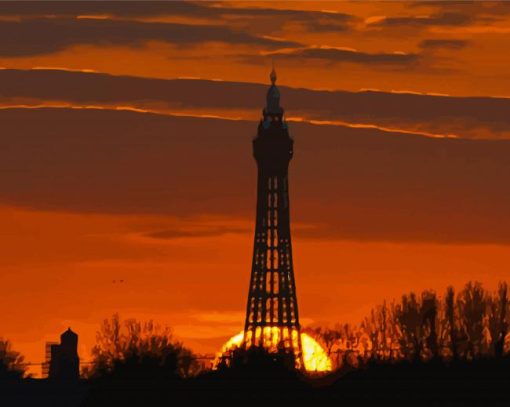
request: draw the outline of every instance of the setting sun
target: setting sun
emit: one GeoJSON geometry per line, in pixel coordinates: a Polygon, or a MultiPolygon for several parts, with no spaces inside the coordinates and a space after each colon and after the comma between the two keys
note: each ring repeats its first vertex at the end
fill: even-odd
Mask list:
{"type": "MultiPolygon", "coordinates": [[[[325,351],[318,342],[309,335],[305,333],[301,333],[301,337],[305,370],[308,372],[327,372],[332,370],[332,362],[325,351]]],[[[222,347],[217,356],[217,360],[222,355],[235,348],[240,347],[243,341],[244,332],[241,332],[230,338],[222,347]]]]}

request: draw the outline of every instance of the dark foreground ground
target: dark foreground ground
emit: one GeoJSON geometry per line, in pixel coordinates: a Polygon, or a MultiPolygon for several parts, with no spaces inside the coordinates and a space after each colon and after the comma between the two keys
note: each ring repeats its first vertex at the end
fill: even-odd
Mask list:
{"type": "Polygon", "coordinates": [[[247,367],[226,369],[222,371],[209,372],[192,379],[158,379],[133,375],[109,376],[87,381],[67,382],[27,379],[20,381],[2,381],[0,385],[0,406],[53,406],[144,406],[247,405],[276,405],[287,406],[293,403],[320,405],[359,406],[464,406],[468,405],[493,406],[510,406],[510,358],[445,364],[441,362],[385,364],[373,364],[363,369],[342,374],[338,373],[322,377],[308,378],[281,366],[247,367]]]}

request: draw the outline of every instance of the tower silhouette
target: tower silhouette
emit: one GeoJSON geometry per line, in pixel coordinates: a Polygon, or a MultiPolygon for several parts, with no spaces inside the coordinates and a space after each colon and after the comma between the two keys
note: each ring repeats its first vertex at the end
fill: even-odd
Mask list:
{"type": "Polygon", "coordinates": [[[79,380],[79,359],[77,351],[78,335],[69,328],[60,336],[60,344],[49,344],[50,348],[50,356],[48,377],[51,379],[56,379],[79,380]]]}
{"type": "Polygon", "coordinates": [[[267,93],[267,102],[263,112],[263,118],[259,123],[257,136],[253,141],[253,154],[258,166],[257,203],[253,257],[245,324],[243,344],[245,348],[262,347],[271,351],[283,351],[293,355],[298,368],[303,366],[301,337],[293,266],[289,210],[288,167],[293,154],[293,140],[289,135],[288,128],[283,116],[284,111],[280,106],[280,94],[276,84],[276,73],[273,67],[270,77],[272,84],[267,93]]]}

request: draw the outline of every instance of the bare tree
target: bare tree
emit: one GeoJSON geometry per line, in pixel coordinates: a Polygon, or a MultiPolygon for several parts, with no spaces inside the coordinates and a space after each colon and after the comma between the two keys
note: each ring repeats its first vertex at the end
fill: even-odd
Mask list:
{"type": "Polygon", "coordinates": [[[323,346],[331,360],[338,366],[340,366],[339,354],[342,352],[341,345],[344,339],[343,334],[343,326],[338,324],[333,328],[326,327],[322,327],[306,328],[304,331],[311,335],[313,337],[323,346]],[[335,353],[337,357],[333,359],[333,353],[335,353]]]}
{"type": "Polygon", "coordinates": [[[25,376],[26,370],[26,366],[24,363],[24,357],[20,353],[13,350],[10,341],[0,338],[0,379],[20,379],[25,376]]]}
{"type": "Polygon", "coordinates": [[[459,358],[459,350],[458,341],[459,335],[457,325],[456,309],[455,292],[453,286],[448,286],[447,291],[445,299],[446,317],[449,329],[450,345],[453,358],[455,360],[459,358]]]}
{"type": "Polygon", "coordinates": [[[399,329],[399,340],[402,352],[409,358],[415,360],[419,359],[422,347],[423,333],[423,326],[420,305],[414,292],[408,295],[404,295],[400,304],[397,304],[395,308],[395,322],[399,329]]]}
{"type": "Polygon", "coordinates": [[[389,342],[391,342],[391,338],[389,334],[389,325],[390,313],[386,301],[384,301],[377,314],[379,319],[378,324],[380,327],[380,353],[383,359],[386,359],[390,357],[390,352],[391,346],[389,346],[389,342]]]}
{"type": "Polygon", "coordinates": [[[468,282],[457,296],[452,286],[447,288],[444,298],[439,298],[434,291],[423,291],[419,296],[414,293],[404,295],[400,302],[388,306],[386,302],[373,308],[368,316],[364,319],[359,327],[347,324],[337,324],[334,329],[316,328],[316,334],[331,355],[335,347],[339,356],[337,362],[338,366],[346,362],[346,356],[360,358],[362,362],[372,360],[397,360],[403,358],[412,360],[450,358],[457,360],[461,358],[473,359],[485,355],[502,356],[510,340],[508,318],[510,303],[508,296],[508,287],[506,283],[500,283],[497,292],[491,296],[478,282],[468,282]]]}
{"type": "Polygon", "coordinates": [[[379,348],[379,331],[375,315],[375,309],[372,309],[369,316],[364,319],[361,325],[363,329],[369,338],[370,346],[366,355],[365,354],[365,358],[370,359],[374,359],[378,357],[377,352],[379,348]]]}
{"type": "Polygon", "coordinates": [[[153,372],[184,377],[196,374],[200,366],[192,352],[186,348],[179,342],[174,340],[169,327],[162,328],[151,321],[141,322],[131,318],[121,322],[119,314],[114,314],[110,320],[104,320],[96,336],[96,344],[92,350],[94,370],[94,374],[99,375],[112,372],[116,369],[126,369],[130,367],[141,370],[140,366],[152,366],[153,372]]]}
{"type": "Polygon", "coordinates": [[[479,282],[468,282],[459,295],[458,300],[460,323],[463,330],[467,337],[466,356],[469,358],[479,357],[482,351],[483,343],[486,338],[484,320],[488,306],[488,295],[479,282]]]}
{"type": "Polygon", "coordinates": [[[338,329],[327,327],[321,330],[319,336],[321,341],[324,345],[328,354],[331,355],[333,348],[337,345],[339,341],[342,337],[342,332],[338,329]]]}
{"type": "Polygon", "coordinates": [[[508,331],[507,315],[508,307],[508,287],[506,282],[500,282],[498,286],[497,294],[493,297],[490,298],[490,310],[488,318],[489,327],[492,349],[494,356],[499,357],[503,357],[505,341],[508,331]]]}
{"type": "Polygon", "coordinates": [[[421,307],[422,329],[425,339],[426,350],[430,353],[430,357],[435,359],[439,356],[438,345],[438,303],[436,293],[431,291],[426,291],[422,293],[421,307]]]}

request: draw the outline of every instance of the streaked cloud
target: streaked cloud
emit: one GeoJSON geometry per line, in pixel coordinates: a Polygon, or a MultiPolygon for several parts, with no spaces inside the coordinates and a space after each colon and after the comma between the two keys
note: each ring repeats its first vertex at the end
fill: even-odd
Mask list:
{"type": "Polygon", "coordinates": [[[103,15],[125,17],[144,17],[158,15],[202,15],[206,16],[211,11],[209,7],[196,2],[172,2],[150,1],[139,2],[125,1],[92,2],[88,1],[80,1],[66,2],[54,1],[34,2],[28,7],[18,2],[11,1],[3,4],[0,14],[6,16],[19,16],[23,17],[38,16],[73,16],[88,15],[101,16],[103,15]]]}
{"type": "Polygon", "coordinates": [[[425,39],[419,43],[421,48],[428,49],[450,49],[454,50],[457,49],[461,49],[465,47],[469,44],[469,40],[453,39],[425,39]]]}
{"type": "Polygon", "coordinates": [[[261,37],[222,26],[208,25],[194,25],[174,23],[146,22],[115,20],[88,19],[52,18],[35,18],[19,21],[0,21],[0,36],[4,38],[16,38],[16,41],[3,41],[0,45],[0,56],[9,57],[17,57],[53,53],[75,45],[94,45],[98,46],[115,45],[121,45],[135,47],[141,47],[148,41],[160,41],[178,45],[185,45],[202,44],[210,42],[222,42],[232,44],[252,45],[270,49],[295,46],[298,44],[291,41],[279,41],[261,37]]]}
{"type": "Polygon", "coordinates": [[[143,236],[155,239],[169,240],[183,238],[197,238],[221,236],[227,234],[237,234],[250,232],[252,229],[237,227],[215,226],[206,227],[203,226],[199,227],[193,227],[183,228],[183,227],[171,229],[159,230],[145,233],[143,236]]]}
{"type": "Polygon", "coordinates": [[[279,59],[310,60],[320,60],[332,63],[340,63],[344,62],[367,65],[387,66],[398,67],[414,65],[419,61],[419,54],[398,52],[388,53],[368,53],[359,51],[352,49],[333,47],[323,47],[318,47],[298,48],[289,50],[275,51],[268,54],[279,59]]]}
{"type": "MultiPolygon", "coordinates": [[[[256,122],[173,117],[123,111],[52,109],[8,109],[0,111],[4,131],[0,136],[0,145],[9,147],[0,150],[0,201],[5,204],[64,212],[157,215],[187,218],[202,215],[252,219],[255,194],[256,165],[251,157],[251,138],[256,127],[256,122]]],[[[290,123],[291,133],[295,137],[296,159],[291,163],[293,222],[309,226],[295,230],[301,237],[370,241],[401,241],[457,243],[510,243],[510,195],[500,182],[510,176],[510,141],[443,139],[384,132],[376,129],[290,123]]],[[[161,238],[188,234],[165,227],[152,228],[161,238]]],[[[218,235],[233,229],[213,228],[218,235]]],[[[199,230],[199,234],[212,236],[211,231],[199,230]]]]}
{"type": "Polygon", "coordinates": [[[28,8],[17,2],[6,2],[0,13],[0,15],[23,18],[37,16],[70,16],[74,17],[83,16],[137,18],[146,17],[173,16],[201,17],[210,19],[229,16],[262,17],[277,17],[285,21],[300,21],[306,23],[319,19],[332,23],[341,23],[356,19],[355,15],[339,12],[329,12],[318,10],[302,10],[294,8],[277,8],[265,7],[252,1],[252,8],[249,2],[196,2],[192,1],[178,2],[144,1],[145,2],[119,1],[101,2],[79,1],[62,3],[57,1],[47,1],[43,2],[35,2],[28,8]]]}
{"type": "Polygon", "coordinates": [[[372,25],[377,26],[461,26],[466,25],[474,21],[475,17],[471,15],[458,12],[444,12],[430,15],[390,16],[371,22],[372,25]]]}
{"type": "MultiPolygon", "coordinates": [[[[258,120],[267,85],[263,84],[200,80],[169,80],[109,75],[98,73],[38,69],[34,70],[0,70],[0,106],[69,106],[133,110],[200,117],[215,117],[258,120]]],[[[283,104],[289,117],[293,120],[312,121],[316,123],[360,127],[370,127],[417,134],[454,135],[461,138],[489,138],[493,139],[510,138],[510,120],[507,113],[510,109],[510,99],[489,97],[456,97],[445,95],[434,95],[408,91],[370,91],[352,92],[289,88],[281,85],[283,104]]]]}
{"type": "Polygon", "coordinates": [[[0,11],[0,15],[7,19],[16,19],[20,21],[36,17],[72,17],[78,19],[111,20],[152,21],[161,21],[176,18],[185,18],[192,22],[200,21],[202,24],[208,22],[215,25],[236,26],[257,31],[280,31],[283,26],[292,25],[298,25],[307,30],[325,31],[347,31],[358,18],[351,14],[339,12],[326,12],[318,10],[307,10],[264,7],[254,4],[251,8],[249,3],[193,2],[160,2],[145,1],[141,3],[126,1],[116,1],[114,2],[72,2],[60,4],[52,2],[36,3],[32,7],[28,8],[15,3],[8,3],[0,11]]]}

